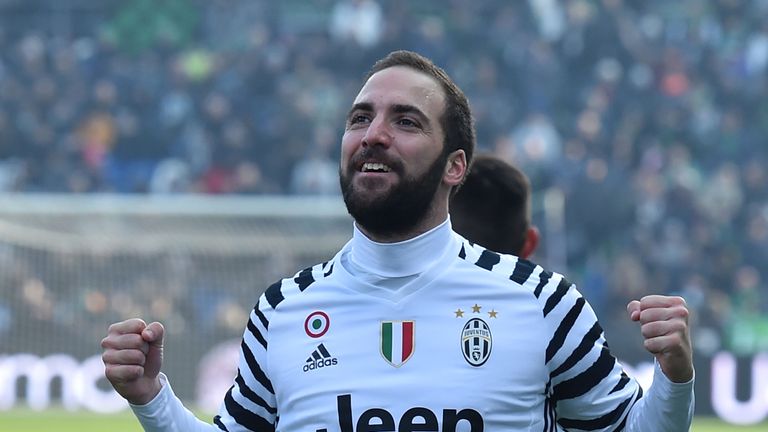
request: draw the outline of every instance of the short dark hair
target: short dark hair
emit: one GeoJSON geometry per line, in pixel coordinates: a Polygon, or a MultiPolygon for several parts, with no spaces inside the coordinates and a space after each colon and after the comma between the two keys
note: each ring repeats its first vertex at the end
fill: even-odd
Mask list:
{"type": "Polygon", "coordinates": [[[473,163],[462,187],[453,197],[450,203],[451,224],[454,230],[469,240],[495,252],[517,255],[521,252],[526,239],[526,233],[530,225],[530,181],[519,169],[499,158],[488,155],[478,155],[473,163]]]}
{"type": "Polygon", "coordinates": [[[444,112],[440,119],[440,123],[445,135],[444,146],[444,155],[460,149],[465,151],[468,168],[472,162],[475,146],[476,136],[474,122],[468,100],[461,89],[457,86],[444,70],[425,57],[417,53],[404,50],[392,52],[375,63],[366,76],[365,81],[378,72],[392,67],[401,66],[408,67],[432,77],[441,85],[446,97],[444,112]]]}

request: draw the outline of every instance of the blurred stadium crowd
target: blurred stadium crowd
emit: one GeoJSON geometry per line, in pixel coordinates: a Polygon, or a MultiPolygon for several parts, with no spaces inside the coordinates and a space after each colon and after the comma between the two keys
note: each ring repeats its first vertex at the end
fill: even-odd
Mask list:
{"type": "Polygon", "coordinates": [[[768,346],[768,59],[768,0],[530,0],[526,1],[280,0],[149,0],[121,1],[0,0],[0,191],[75,193],[338,194],[337,169],[338,143],[346,111],[372,61],[394,49],[415,49],[444,67],[467,93],[475,112],[480,149],[498,154],[521,167],[531,178],[535,194],[556,187],[565,193],[568,272],[595,307],[609,333],[624,331],[626,299],[654,292],[683,294],[694,312],[697,349],[711,352],[724,347],[745,352],[768,346]]]}

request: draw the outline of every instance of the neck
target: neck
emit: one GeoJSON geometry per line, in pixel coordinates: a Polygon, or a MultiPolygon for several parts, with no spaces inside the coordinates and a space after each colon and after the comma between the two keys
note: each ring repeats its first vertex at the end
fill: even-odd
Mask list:
{"type": "Polygon", "coordinates": [[[419,274],[432,265],[433,260],[428,258],[433,257],[443,249],[442,245],[449,241],[452,232],[450,224],[447,218],[432,229],[403,241],[395,242],[379,242],[369,237],[355,225],[353,237],[353,246],[350,259],[353,264],[369,273],[384,277],[401,277],[419,274]]]}
{"type": "Polygon", "coordinates": [[[397,243],[409,241],[434,229],[444,223],[448,218],[447,200],[444,206],[433,206],[428,210],[426,215],[422,219],[420,223],[411,228],[406,231],[398,232],[373,232],[360,225],[355,222],[355,227],[369,239],[378,243],[397,243]]]}

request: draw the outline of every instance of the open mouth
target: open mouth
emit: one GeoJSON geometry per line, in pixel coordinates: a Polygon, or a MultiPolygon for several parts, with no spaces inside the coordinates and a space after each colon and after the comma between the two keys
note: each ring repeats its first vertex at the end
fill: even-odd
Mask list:
{"type": "Polygon", "coordinates": [[[373,162],[367,162],[362,164],[360,171],[364,173],[370,173],[368,172],[375,173],[377,172],[382,173],[391,172],[391,168],[387,165],[383,163],[373,162]]]}

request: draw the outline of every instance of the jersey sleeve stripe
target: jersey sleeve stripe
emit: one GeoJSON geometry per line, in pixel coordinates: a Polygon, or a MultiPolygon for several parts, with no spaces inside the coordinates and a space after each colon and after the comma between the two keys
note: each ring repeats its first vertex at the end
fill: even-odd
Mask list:
{"type": "Polygon", "coordinates": [[[621,377],[619,381],[616,385],[609,393],[610,394],[614,393],[621,390],[630,382],[630,378],[628,376],[625,371],[622,371],[621,377]]]}
{"type": "Polygon", "coordinates": [[[325,276],[323,277],[327,277],[331,275],[333,271],[334,267],[334,263],[331,263],[331,264],[328,269],[323,275],[325,276]]]}
{"type": "Polygon", "coordinates": [[[513,281],[521,285],[526,282],[532,273],[536,266],[535,264],[527,260],[519,258],[517,262],[510,278],[513,281]]]}
{"type": "Polygon", "coordinates": [[[268,320],[261,311],[260,308],[261,304],[261,300],[258,301],[254,309],[254,314],[257,316],[261,323],[264,328],[268,330],[269,326],[269,322],[268,320]]]}
{"type": "Polygon", "coordinates": [[[561,418],[557,421],[561,426],[567,429],[574,429],[592,431],[606,428],[619,422],[623,415],[628,412],[627,408],[636,396],[634,395],[626,399],[610,412],[598,418],[585,420],[561,418]]]}
{"type": "Polygon", "coordinates": [[[284,300],[284,297],[281,291],[282,280],[280,280],[268,287],[264,294],[267,301],[273,309],[277,307],[278,304],[284,300]]]}
{"type": "Polygon", "coordinates": [[[553,294],[547,299],[543,312],[545,318],[558,304],[566,294],[572,285],[564,278],[562,278],[559,283],[553,294]]]}
{"type": "Polygon", "coordinates": [[[492,270],[493,267],[500,262],[501,258],[499,254],[492,252],[488,250],[483,250],[479,258],[475,264],[476,265],[487,270],[492,270]]]}
{"type": "Polygon", "coordinates": [[[556,400],[571,399],[582,395],[588,392],[593,388],[600,384],[600,382],[608,376],[613,368],[615,363],[614,357],[610,354],[609,350],[604,348],[601,353],[597,361],[586,370],[573,378],[562,382],[553,387],[553,393],[556,400]]]}
{"type": "Polygon", "coordinates": [[[253,322],[252,320],[248,320],[247,327],[248,330],[254,337],[264,348],[265,349],[267,349],[267,342],[264,338],[259,330],[253,322]]]}
{"type": "Polygon", "coordinates": [[[596,342],[600,337],[603,331],[598,322],[595,322],[591,329],[586,333],[577,347],[561,365],[551,372],[550,377],[551,379],[565,372],[571,368],[584,358],[591,350],[595,345],[596,342]]]}
{"type": "Polygon", "coordinates": [[[546,286],[553,274],[550,272],[542,270],[539,276],[539,283],[534,290],[534,294],[537,299],[539,298],[544,287],[546,286]]]}
{"type": "Polygon", "coordinates": [[[262,398],[258,394],[248,387],[239,371],[234,381],[237,383],[240,392],[242,396],[243,396],[255,404],[260,406],[264,409],[271,414],[277,414],[277,409],[271,406],[262,398]]]}
{"type": "Polygon", "coordinates": [[[551,404],[551,401],[549,397],[547,397],[544,402],[544,427],[543,432],[551,432],[555,431],[554,409],[551,404]]]}
{"type": "Polygon", "coordinates": [[[216,415],[213,420],[214,423],[220,430],[228,432],[228,430],[221,420],[221,416],[220,415],[216,415]]]}
{"type": "Polygon", "coordinates": [[[584,297],[579,297],[566,315],[560,323],[546,349],[545,363],[549,363],[556,353],[561,348],[579,316],[584,306],[585,302],[584,297]]]}
{"type": "MultiPolygon", "coordinates": [[[[619,432],[624,430],[629,416],[629,411],[628,409],[622,420],[615,430],[615,431],[619,432]]],[[[643,396],[643,388],[638,385],[636,393],[632,402],[632,405],[635,405],[643,396]]]]}
{"type": "Polygon", "coordinates": [[[237,423],[252,431],[274,431],[274,425],[262,417],[248,410],[234,400],[231,389],[225,396],[224,403],[227,411],[237,423]]]}
{"type": "Polygon", "coordinates": [[[301,271],[298,276],[294,278],[294,282],[298,285],[300,291],[304,291],[308,286],[312,284],[315,280],[312,274],[312,267],[306,268],[301,271]]]}
{"type": "Polygon", "coordinates": [[[249,369],[252,373],[255,379],[267,390],[274,395],[274,390],[272,384],[256,360],[253,353],[245,342],[244,340],[241,344],[241,349],[245,360],[247,364],[249,369]]]}

